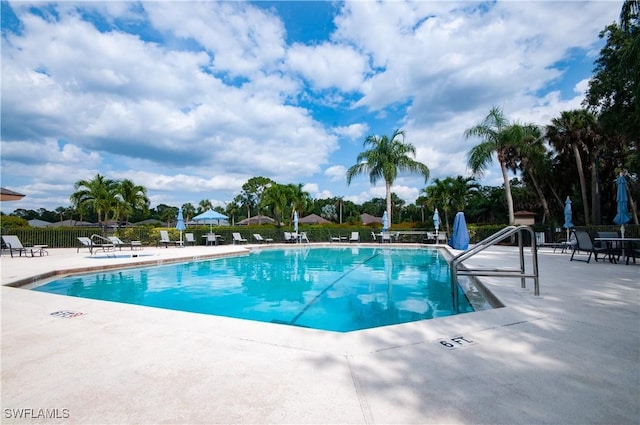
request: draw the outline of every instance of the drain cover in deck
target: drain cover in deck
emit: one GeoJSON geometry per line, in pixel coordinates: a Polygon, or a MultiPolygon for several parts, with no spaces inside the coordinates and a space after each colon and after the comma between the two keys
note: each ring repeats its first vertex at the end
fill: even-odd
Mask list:
{"type": "Polygon", "coordinates": [[[60,311],[57,311],[49,314],[52,316],[64,318],[72,318],[81,316],[85,313],[79,312],[77,312],[69,310],[64,310],[60,311]]]}

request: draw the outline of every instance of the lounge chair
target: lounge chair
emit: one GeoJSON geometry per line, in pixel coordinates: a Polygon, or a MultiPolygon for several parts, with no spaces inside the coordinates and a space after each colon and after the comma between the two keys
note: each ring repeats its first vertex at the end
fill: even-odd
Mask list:
{"type": "Polygon", "coordinates": [[[296,239],[291,232],[284,232],[284,242],[287,243],[293,243],[297,240],[296,239]]]}
{"type": "Polygon", "coordinates": [[[329,235],[329,241],[332,242],[340,242],[341,240],[342,239],[338,236],[335,236],[329,235]]]}
{"type": "Polygon", "coordinates": [[[610,262],[615,262],[612,256],[608,247],[595,247],[592,239],[588,232],[581,230],[573,230],[572,233],[575,238],[575,245],[573,246],[573,250],[570,261],[583,261],[589,263],[592,255],[595,254],[594,257],[597,263],[597,253],[606,253],[609,257],[610,262]],[[579,252],[589,253],[586,259],[582,258],[574,258],[575,254],[579,252]]]}
{"type": "Polygon", "coordinates": [[[196,242],[193,233],[185,233],[185,245],[196,245],[196,242]]]}
{"type": "Polygon", "coordinates": [[[26,257],[28,252],[30,253],[33,258],[35,253],[39,253],[41,257],[45,251],[41,248],[44,246],[36,247],[24,247],[19,239],[16,235],[3,235],[2,239],[7,248],[10,252],[12,258],[14,251],[18,251],[20,257],[24,251],[26,257]]]}
{"type": "Polygon", "coordinates": [[[114,246],[121,250],[123,246],[128,246],[132,249],[130,250],[138,249],[142,249],[142,245],[140,241],[136,241],[124,242],[118,237],[114,236],[109,236],[108,239],[112,242],[114,246]]]}
{"type": "Polygon", "coordinates": [[[391,234],[388,232],[383,232],[382,235],[381,239],[381,243],[386,243],[384,242],[391,243],[391,234]]]}
{"type": "Polygon", "coordinates": [[[259,244],[260,243],[269,243],[273,242],[273,239],[271,238],[264,238],[259,234],[255,234],[254,232],[253,236],[259,244]]]}
{"type": "Polygon", "coordinates": [[[351,235],[349,240],[350,244],[352,242],[360,242],[360,237],[359,232],[351,232],[351,235]]]}
{"type": "Polygon", "coordinates": [[[171,240],[168,235],[168,231],[164,230],[160,230],[160,239],[158,243],[159,246],[161,244],[168,248],[168,245],[180,246],[184,243],[181,241],[171,240]]]}
{"type": "Polygon", "coordinates": [[[96,250],[101,249],[104,251],[115,251],[115,244],[111,240],[102,237],[98,235],[93,235],[91,238],[87,237],[77,237],[80,244],[77,249],[77,253],[82,248],[88,248],[90,253],[93,254],[96,250]],[[100,242],[94,242],[93,238],[95,238],[100,242]]]}
{"type": "Polygon", "coordinates": [[[301,232],[299,238],[300,242],[303,242],[310,243],[310,240],[309,240],[306,232],[301,232]]]}
{"type": "Polygon", "coordinates": [[[435,243],[436,241],[436,237],[434,232],[426,232],[426,234],[424,237],[422,242],[425,243],[435,243]]]}
{"type": "Polygon", "coordinates": [[[233,244],[240,243],[246,243],[247,241],[247,239],[243,238],[240,233],[236,232],[235,232],[233,233],[232,234],[233,240],[233,244]]]}

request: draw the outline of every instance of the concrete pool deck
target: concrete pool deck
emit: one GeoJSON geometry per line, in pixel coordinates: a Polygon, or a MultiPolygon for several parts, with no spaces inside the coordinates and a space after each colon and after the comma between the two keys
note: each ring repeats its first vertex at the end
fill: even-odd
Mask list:
{"type": "MultiPolygon", "coordinates": [[[[49,249],[50,256],[30,258],[2,256],[1,423],[129,424],[292,423],[557,424],[639,424],[640,412],[640,265],[570,262],[569,255],[547,249],[539,250],[541,296],[535,297],[531,280],[523,290],[517,278],[481,278],[505,308],[344,334],[40,293],[7,285],[59,269],[86,269],[109,264],[130,264],[137,261],[158,262],[231,254],[248,247],[226,245],[215,247],[145,248],[137,258],[92,258],[84,249],[49,249]],[[60,311],[82,312],[81,316],[65,318],[50,315],[60,311]]],[[[517,248],[493,247],[465,262],[470,266],[489,267],[517,265],[517,248]]]]}

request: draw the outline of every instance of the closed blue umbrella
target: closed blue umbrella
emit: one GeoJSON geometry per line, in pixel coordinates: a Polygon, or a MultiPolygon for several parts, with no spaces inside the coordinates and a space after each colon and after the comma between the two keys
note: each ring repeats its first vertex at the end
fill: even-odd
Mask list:
{"type": "Polygon", "coordinates": [[[566,240],[568,243],[569,239],[569,229],[575,227],[572,223],[572,207],[570,199],[568,195],[567,198],[565,202],[564,213],[565,222],[563,226],[563,227],[567,229],[567,236],[566,240]]]}
{"type": "Polygon", "coordinates": [[[626,188],[627,181],[623,174],[620,174],[617,180],[617,195],[616,199],[617,203],[617,213],[613,221],[617,224],[621,225],[621,235],[624,239],[624,225],[631,220],[628,210],[628,198],[626,188]]]}
{"type": "Polygon", "coordinates": [[[297,211],[294,211],[294,216],[293,220],[294,224],[294,232],[297,233],[298,233],[298,228],[299,222],[298,215],[297,211]]]}
{"type": "Polygon", "coordinates": [[[382,232],[384,232],[388,230],[389,228],[389,223],[388,214],[386,210],[383,214],[382,221],[382,232]]]}
{"type": "Polygon", "coordinates": [[[179,230],[180,234],[180,242],[182,243],[183,238],[182,237],[182,233],[186,228],[184,221],[182,210],[180,209],[178,213],[177,221],[176,225],[176,229],[179,230]]]}
{"type": "Polygon", "coordinates": [[[453,230],[452,235],[449,241],[449,245],[453,248],[459,250],[465,250],[468,248],[470,239],[466,223],[466,220],[463,212],[458,212],[455,217],[453,225],[453,230]]]}

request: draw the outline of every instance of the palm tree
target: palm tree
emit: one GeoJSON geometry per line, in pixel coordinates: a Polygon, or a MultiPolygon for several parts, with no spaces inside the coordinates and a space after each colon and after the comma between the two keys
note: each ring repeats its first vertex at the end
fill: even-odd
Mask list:
{"type": "Polygon", "coordinates": [[[471,149],[468,154],[468,164],[474,174],[481,175],[492,162],[494,152],[496,155],[501,169],[504,185],[505,193],[508,209],[508,217],[510,226],[515,223],[513,200],[508,173],[507,162],[508,156],[512,150],[518,147],[522,140],[529,137],[530,128],[516,123],[509,123],[500,108],[493,106],[489,113],[481,123],[466,130],[464,134],[465,138],[474,137],[480,137],[483,141],[471,149]]]}
{"type": "Polygon", "coordinates": [[[184,216],[184,220],[186,224],[189,222],[191,218],[195,216],[196,210],[192,203],[188,203],[184,203],[181,208],[183,212],[184,216]]]}
{"type": "Polygon", "coordinates": [[[147,212],[149,205],[149,200],[147,196],[147,191],[145,187],[136,184],[132,181],[128,179],[120,181],[117,188],[117,192],[120,196],[123,204],[123,220],[128,221],[134,211],[138,209],[147,212]]]}
{"type": "Polygon", "coordinates": [[[412,144],[404,142],[405,133],[401,130],[396,130],[389,139],[386,135],[380,137],[373,135],[368,136],[363,143],[364,148],[371,147],[358,155],[356,164],[347,169],[347,184],[350,184],[353,178],[361,174],[368,174],[371,184],[375,185],[380,179],[384,179],[386,188],[386,208],[389,219],[391,219],[391,187],[400,171],[405,171],[422,174],[426,182],[429,177],[429,168],[424,164],[414,160],[416,149],[412,144]]]}
{"type": "Polygon", "coordinates": [[[589,153],[589,145],[596,145],[592,142],[597,138],[597,119],[593,113],[584,109],[579,110],[565,111],[561,112],[560,117],[553,118],[551,124],[547,126],[547,136],[551,144],[557,151],[561,153],[568,150],[572,151],[576,163],[576,167],[579,179],[585,220],[587,225],[591,224],[588,201],[586,180],[584,170],[582,156],[582,152],[589,153]]]}
{"type": "Polygon", "coordinates": [[[98,173],[92,180],[79,180],[74,185],[75,192],[70,196],[71,200],[77,208],[82,205],[91,205],[98,216],[98,221],[102,227],[103,219],[103,213],[106,220],[109,213],[112,209],[116,200],[117,182],[106,178],[98,173]]]}
{"type": "Polygon", "coordinates": [[[427,204],[432,210],[439,209],[443,214],[444,222],[443,220],[444,227],[449,233],[449,212],[454,211],[461,211],[465,209],[468,197],[474,192],[478,190],[478,185],[473,177],[467,177],[457,176],[456,178],[448,177],[443,180],[438,179],[434,179],[432,184],[422,191],[427,195],[427,204]]]}
{"type": "Polygon", "coordinates": [[[290,186],[274,183],[264,190],[262,194],[260,208],[267,208],[273,216],[278,226],[283,222],[285,217],[291,212],[292,214],[292,191],[290,186]]]}
{"type": "Polygon", "coordinates": [[[547,222],[551,219],[551,215],[549,205],[542,187],[543,182],[541,181],[540,176],[549,175],[552,166],[549,154],[544,144],[544,139],[540,127],[532,123],[528,123],[521,126],[525,131],[516,149],[509,152],[509,156],[507,160],[507,167],[514,173],[518,170],[523,171],[523,178],[527,177],[527,182],[532,184],[543,209],[543,223],[547,222]]]}
{"type": "Polygon", "coordinates": [[[202,213],[208,211],[209,209],[213,209],[213,205],[210,200],[206,199],[204,199],[200,201],[198,205],[198,213],[202,213]]]}

